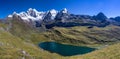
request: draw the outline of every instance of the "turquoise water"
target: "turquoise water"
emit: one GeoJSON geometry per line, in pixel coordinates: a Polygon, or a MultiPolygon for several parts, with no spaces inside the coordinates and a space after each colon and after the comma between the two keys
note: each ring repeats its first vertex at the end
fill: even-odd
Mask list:
{"type": "Polygon", "coordinates": [[[62,44],[54,42],[42,42],[44,43],[40,43],[39,46],[39,47],[52,53],[57,53],[63,56],[67,56],[78,55],[88,53],[95,50],[95,48],[93,48],[82,46],[75,46],[62,44]]]}

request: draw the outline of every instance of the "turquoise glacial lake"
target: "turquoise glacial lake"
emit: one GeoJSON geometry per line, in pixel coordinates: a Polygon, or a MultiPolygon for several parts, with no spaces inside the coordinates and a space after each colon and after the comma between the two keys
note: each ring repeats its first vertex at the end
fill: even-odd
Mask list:
{"type": "Polygon", "coordinates": [[[39,46],[39,47],[52,53],[56,53],[61,55],[64,56],[69,56],[78,55],[85,54],[91,52],[95,50],[95,48],[93,48],[82,46],[76,46],[63,44],[58,43],[54,42],[42,42],[44,43],[40,43],[39,46]]]}

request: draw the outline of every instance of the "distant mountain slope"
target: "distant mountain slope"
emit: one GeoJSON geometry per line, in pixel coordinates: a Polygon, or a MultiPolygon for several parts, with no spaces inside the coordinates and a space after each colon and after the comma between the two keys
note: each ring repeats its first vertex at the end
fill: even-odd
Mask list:
{"type": "Polygon", "coordinates": [[[115,26],[111,25],[110,26],[104,27],[103,28],[97,27],[90,28],[86,26],[71,27],[69,28],[59,27],[55,27],[50,31],[46,33],[45,32],[45,36],[52,40],[54,40],[60,42],[64,42],[76,44],[102,44],[116,42],[120,41],[119,39],[120,37],[119,38],[120,32],[120,27],[119,26],[115,26]]]}
{"type": "Polygon", "coordinates": [[[7,23],[8,25],[6,27],[7,31],[8,31],[12,34],[18,37],[27,41],[33,42],[37,44],[37,41],[41,42],[42,41],[53,41],[51,40],[62,43],[78,44],[98,44],[113,43],[120,41],[119,37],[120,33],[120,27],[118,26],[113,25],[109,25],[105,27],[88,26],[84,26],[68,27],[54,27],[50,29],[42,29],[45,27],[38,28],[34,27],[30,24],[28,23],[24,23],[21,19],[15,17],[12,19],[8,19],[7,23]],[[37,38],[41,38],[39,37],[43,38],[43,39],[37,39],[37,38]],[[34,39],[32,38],[36,38],[36,41],[34,39]],[[45,39],[46,40],[42,40],[44,39],[45,39]]]}

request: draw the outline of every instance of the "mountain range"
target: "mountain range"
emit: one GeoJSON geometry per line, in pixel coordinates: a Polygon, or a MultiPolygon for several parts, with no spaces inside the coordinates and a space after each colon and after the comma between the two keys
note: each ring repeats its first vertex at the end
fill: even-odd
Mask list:
{"type": "Polygon", "coordinates": [[[101,12],[96,15],[92,16],[88,15],[77,15],[69,13],[69,11],[65,8],[60,11],[58,11],[54,9],[51,10],[46,12],[40,12],[35,9],[29,8],[27,12],[22,12],[18,13],[14,12],[13,14],[9,15],[8,15],[7,19],[17,18],[25,22],[26,23],[30,24],[34,27],[39,27],[43,26],[48,29],[53,27],[55,26],[62,27],[66,27],[81,26],[87,26],[94,27],[92,26],[104,27],[111,24],[114,25],[120,26],[119,22],[120,23],[119,19],[120,21],[120,17],[119,16],[114,18],[109,18],[101,12]]]}

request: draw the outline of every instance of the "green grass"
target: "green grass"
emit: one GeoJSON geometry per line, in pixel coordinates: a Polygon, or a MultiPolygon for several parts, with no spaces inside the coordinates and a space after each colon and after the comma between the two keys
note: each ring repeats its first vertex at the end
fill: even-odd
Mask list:
{"type": "Polygon", "coordinates": [[[42,32],[38,30],[34,29],[32,29],[34,28],[28,25],[30,24],[26,24],[20,21],[21,20],[14,20],[16,19],[9,21],[13,24],[12,25],[10,29],[6,31],[6,30],[10,25],[8,24],[0,23],[0,28],[3,28],[1,29],[0,30],[0,59],[22,59],[24,56],[27,59],[33,59],[31,58],[38,59],[119,59],[120,53],[120,44],[115,44],[115,43],[119,41],[120,36],[120,28],[116,26],[111,25],[106,27],[101,28],[99,27],[88,28],[87,26],[79,26],[67,28],[61,27],[55,27],[46,31],[47,32],[42,32]],[[47,51],[43,50],[37,46],[41,42],[45,42],[47,41],[53,41],[65,44],[76,45],[80,46],[81,45],[92,47],[96,47],[103,46],[107,44],[108,45],[112,45],[106,48],[103,48],[90,53],[84,55],[80,55],[68,57],[61,56],[55,53],[51,53],[47,51]],[[21,52],[24,51],[26,52],[26,55],[21,52]],[[114,43],[114,46],[113,44],[114,43]]]}
{"type": "Polygon", "coordinates": [[[56,56],[56,57],[60,55],[56,54],[52,54],[46,51],[45,51],[42,49],[38,47],[38,43],[46,41],[49,41],[48,38],[47,38],[40,32],[35,29],[31,29],[33,28],[31,27],[30,26],[25,24],[22,22],[18,20],[14,20],[9,21],[12,22],[12,26],[11,27],[7,32],[6,29],[7,28],[11,25],[4,23],[0,23],[0,28],[3,28],[1,29],[0,30],[0,59],[23,59],[21,58],[30,59],[57,59],[55,58],[53,57],[56,56]],[[23,54],[23,52],[21,51],[25,51],[26,53],[27,54],[23,54]]]}
{"type": "Polygon", "coordinates": [[[70,59],[120,59],[120,43],[116,44],[115,44],[107,47],[100,50],[97,50],[93,52],[83,55],[79,56],[80,55],[76,56],[68,57],[70,59]]]}
{"type": "Polygon", "coordinates": [[[22,59],[24,57],[27,59],[33,59],[31,58],[40,59],[49,59],[47,58],[52,59],[53,59],[53,56],[60,56],[56,54],[51,55],[51,53],[45,51],[40,48],[36,45],[32,43],[28,42],[27,42],[23,40],[18,37],[15,36],[8,32],[4,31],[0,31],[0,59],[22,59]],[[23,54],[22,51],[25,51],[26,53],[27,54],[23,54]]]}
{"type": "Polygon", "coordinates": [[[55,27],[52,29],[44,33],[44,35],[48,37],[49,40],[51,40],[63,43],[68,43],[76,45],[80,45],[85,44],[86,45],[90,45],[101,44],[99,45],[104,44],[106,44],[111,43],[109,44],[113,43],[118,42],[120,37],[119,38],[120,33],[119,29],[120,31],[120,28],[119,27],[110,25],[111,26],[103,27],[104,28],[100,27],[102,28],[98,27],[89,28],[86,26],[80,26],[68,28],[60,27],[55,27]]]}

